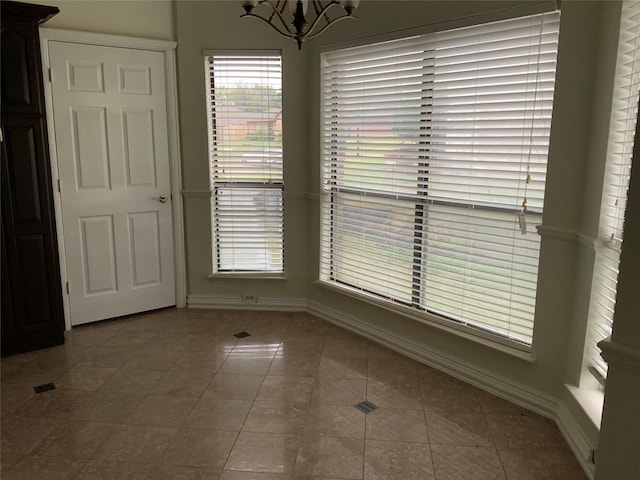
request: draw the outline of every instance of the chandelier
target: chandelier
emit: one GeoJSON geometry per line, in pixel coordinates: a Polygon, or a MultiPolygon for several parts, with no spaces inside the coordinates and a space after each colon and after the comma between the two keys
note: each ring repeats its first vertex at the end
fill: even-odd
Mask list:
{"type": "Polygon", "coordinates": [[[328,1],[314,0],[242,0],[242,6],[246,12],[240,17],[255,17],[266,22],[279,33],[284,36],[296,40],[300,50],[303,41],[316,37],[326,30],[329,26],[344,19],[357,19],[353,14],[360,0],[332,0],[328,1]],[[309,2],[313,6],[315,17],[309,24],[305,19],[309,2]],[[342,8],[341,15],[332,18],[328,15],[330,10],[335,10],[336,5],[342,8]],[[263,16],[252,12],[259,5],[264,5],[263,16]],[[287,10],[293,20],[290,24],[285,18],[287,10]]]}

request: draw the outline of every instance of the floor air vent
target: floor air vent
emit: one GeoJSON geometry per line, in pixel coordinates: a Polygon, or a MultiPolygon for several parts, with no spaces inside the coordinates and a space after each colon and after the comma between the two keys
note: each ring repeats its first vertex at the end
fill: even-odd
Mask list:
{"type": "Polygon", "coordinates": [[[368,401],[363,401],[353,406],[359,410],[366,414],[371,412],[377,409],[378,407],[374,404],[368,401]]]}

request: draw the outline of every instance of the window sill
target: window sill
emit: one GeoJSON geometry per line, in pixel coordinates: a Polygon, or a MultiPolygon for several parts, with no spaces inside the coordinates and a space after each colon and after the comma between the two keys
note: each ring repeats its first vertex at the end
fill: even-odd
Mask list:
{"type": "Polygon", "coordinates": [[[463,325],[459,325],[431,314],[418,312],[408,307],[397,305],[348,287],[335,285],[329,282],[317,279],[314,284],[331,291],[339,293],[387,310],[456,336],[463,338],[509,355],[525,362],[534,363],[535,358],[530,348],[504,338],[463,325]]]}
{"type": "Polygon", "coordinates": [[[588,372],[583,374],[583,379],[579,387],[567,384],[564,385],[566,389],[580,406],[592,423],[595,429],[600,430],[604,401],[604,391],[596,381],[586,376],[590,375],[588,372]]]}
{"type": "Polygon", "coordinates": [[[218,279],[234,279],[257,280],[288,280],[288,277],[283,273],[271,273],[249,272],[218,272],[206,275],[206,279],[207,278],[211,280],[218,279]]]}

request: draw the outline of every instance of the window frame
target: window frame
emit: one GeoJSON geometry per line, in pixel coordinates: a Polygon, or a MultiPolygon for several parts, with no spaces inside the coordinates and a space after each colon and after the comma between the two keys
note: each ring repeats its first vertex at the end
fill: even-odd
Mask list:
{"type": "MultiPolygon", "coordinates": [[[[320,278],[317,283],[326,287],[361,299],[428,324],[437,326],[469,337],[493,345],[501,345],[522,352],[531,352],[532,343],[524,344],[472,325],[462,325],[444,315],[420,307],[419,292],[415,289],[416,280],[412,278],[411,301],[405,302],[394,300],[387,302],[383,296],[363,288],[345,283],[341,285],[331,273],[323,275],[323,271],[333,271],[331,263],[335,257],[333,241],[326,240],[333,236],[333,226],[323,226],[324,216],[335,217],[335,198],[342,192],[348,192],[348,188],[340,187],[335,190],[326,188],[327,175],[324,171],[322,175],[321,197],[320,278]],[[331,259],[323,265],[323,250],[330,250],[327,256],[331,259]]],[[[548,2],[527,8],[509,9],[500,12],[431,25],[424,28],[414,29],[343,44],[323,49],[323,53],[363,46],[371,46],[377,43],[458,28],[559,10],[556,5],[548,2]]],[[[414,238],[413,277],[422,275],[422,252],[419,246],[423,229],[417,226],[414,231],[421,235],[414,238]]],[[[422,203],[416,201],[415,208],[414,223],[424,223],[429,204],[441,202],[431,201],[422,203]]],[[[429,150],[425,149],[424,162],[421,166],[424,177],[416,179],[428,185],[429,163],[429,150]]],[[[509,212],[518,212],[513,207],[497,208],[492,205],[477,205],[473,208],[509,212]]],[[[366,192],[366,196],[376,196],[380,198],[399,198],[399,195],[391,194],[387,195],[374,192],[366,192]]],[[[542,209],[531,208],[526,211],[528,216],[542,217],[542,209]]],[[[427,90],[422,91],[425,95],[425,108],[429,108],[427,90]]],[[[335,173],[336,166],[335,159],[331,166],[335,173]]],[[[322,159],[322,169],[325,169],[325,160],[322,159]]],[[[441,201],[452,206],[454,202],[441,201]]],[[[430,144],[427,134],[425,144],[430,144]]],[[[427,189],[423,189],[425,197],[427,189]]]]}
{"type": "MultiPolygon", "coordinates": [[[[209,147],[209,174],[211,193],[211,206],[212,272],[208,277],[269,278],[281,279],[285,277],[284,228],[284,150],[281,134],[279,161],[281,165],[279,177],[244,179],[239,173],[236,178],[218,179],[216,172],[216,154],[218,143],[218,132],[216,128],[214,70],[212,57],[229,58],[240,58],[245,57],[249,60],[263,57],[267,62],[269,58],[278,58],[279,64],[278,74],[280,78],[279,88],[282,96],[283,92],[282,74],[283,70],[283,58],[281,50],[203,50],[207,103],[207,135],[209,147]],[[272,217],[266,209],[268,191],[279,192],[279,238],[279,268],[266,268],[266,259],[264,268],[224,268],[221,260],[222,236],[229,236],[229,231],[222,233],[223,228],[220,227],[221,200],[223,191],[242,191],[263,190],[264,198],[264,221],[267,222],[272,217]]],[[[273,144],[269,142],[262,147],[269,150],[273,144]]],[[[279,105],[282,116],[283,108],[283,101],[279,105]]],[[[265,225],[264,236],[268,236],[268,230],[265,225]]],[[[265,239],[264,250],[268,249],[268,243],[265,239]]],[[[261,166],[267,169],[267,163],[262,162],[261,166]]],[[[233,171],[233,164],[229,169],[233,171]]]]}

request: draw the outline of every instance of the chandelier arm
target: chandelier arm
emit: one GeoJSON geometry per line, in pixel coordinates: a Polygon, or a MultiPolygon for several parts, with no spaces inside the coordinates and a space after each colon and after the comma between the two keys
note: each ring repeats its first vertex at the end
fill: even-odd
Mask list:
{"type": "Polygon", "coordinates": [[[305,35],[305,39],[312,39],[318,36],[322,33],[330,26],[338,22],[339,21],[346,19],[356,19],[358,18],[352,15],[344,15],[344,16],[336,18],[332,20],[321,28],[320,30],[315,33],[310,35],[308,34],[312,29],[310,28],[305,35]]]}
{"type": "Polygon", "coordinates": [[[323,7],[321,11],[316,14],[316,17],[307,30],[301,35],[306,38],[313,38],[318,35],[322,32],[330,25],[343,18],[350,17],[350,15],[345,15],[329,21],[320,31],[312,35],[309,35],[317,26],[322,19],[327,13],[329,9],[335,5],[340,5],[337,1],[332,0],[330,3],[323,7]]]}
{"type": "MultiPolygon", "coordinates": [[[[318,0],[312,0],[316,13],[316,17],[322,16],[326,19],[327,23],[331,23],[332,21],[328,15],[326,9],[323,14],[322,12],[322,3],[318,0]]],[[[329,4],[339,4],[339,2],[335,0],[331,0],[329,4]]]]}
{"type": "MultiPolygon", "coordinates": [[[[280,0],[277,1],[276,6],[269,0],[262,0],[259,2],[261,5],[265,5],[272,9],[273,13],[268,20],[256,14],[247,14],[250,16],[254,16],[266,22],[282,35],[288,36],[294,39],[295,33],[290,27],[288,23],[283,16],[282,12],[277,8],[280,0]],[[272,19],[274,14],[278,17],[280,21],[288,33],[285,33],[277,27],[272,24],[270,20],[272,19]]],[[[287,2],[283,2],[282,5],[281,10],[284,11],[287,2]]]]}
{"type": "MultiPolygon", "coordinates": [[[[285,7],[286,8],[287,4],[286,0],[276,0],[276,2],[274,6],[273,5],[273,10],[274,10],[269,17],[268,21],[269,21],[270,24],[272,20],[276,14],[276,12],[278,12],[282,15],[284,12],[285,7]]],[[[284,23],[284,21],[281,17],[281,22],[284,23]]],[[[269,3],[270,5],[270,2],[266,2],[264,3],[269,3]]]]}
{"type": "Polygon", "coordinates": [[[287,30],[285,31],[282,30],[268,20],[256,14],[250,13],[246,13],[242,15],[241,14],[240,18],[248,17],[252,17],[261,20],[266,23],[270,26],[277,32],[281,35],[288,38],[295,38],[295,34],[287,27],[287,30]]]}

